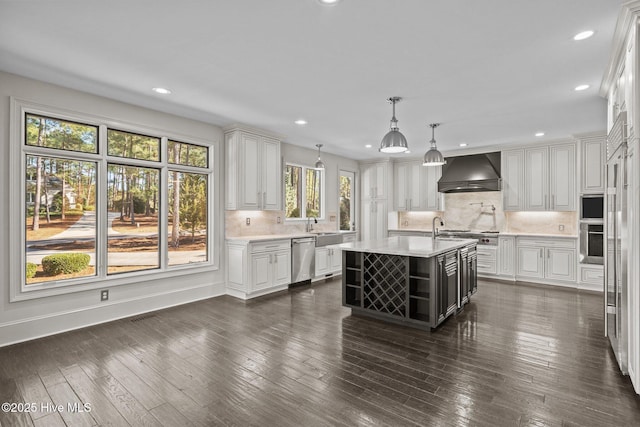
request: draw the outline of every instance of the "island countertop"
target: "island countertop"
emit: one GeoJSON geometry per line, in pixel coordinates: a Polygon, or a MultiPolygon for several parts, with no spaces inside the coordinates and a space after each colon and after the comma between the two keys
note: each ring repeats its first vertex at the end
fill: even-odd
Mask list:
{"type": "Polygon", "coordinates": [[[398,236],[375,240],[371,240],[351,242],[334,245],[330,247],[348,251],[374,253],[415,257],[429,258],[448,251],[466,246],[477,242],[477,239],[470,239],[448,238],[443,237],[435,239],[435,245],[431,237],[407,236],[398,236]]]}

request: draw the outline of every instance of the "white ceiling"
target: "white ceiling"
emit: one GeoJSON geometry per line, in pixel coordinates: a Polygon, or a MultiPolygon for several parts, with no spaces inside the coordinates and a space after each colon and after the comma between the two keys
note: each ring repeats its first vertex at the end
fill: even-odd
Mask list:
{"type": "Polygon", "coordinates": [[[393,95],[405,98],[396,108],[400,129],[407,138],[413,156],[425,153],[430,135],[429,123],[442,122],[435,135],[441,151],[455,150],[464,141],[472,148],[513,143],[537,142],[606,129],[606,102],[597,95],[609,56],[616,19],[623,0],[344,0],[335,6],[321,6],[317,0],[56,0],[0,0],[0,69],[6,71],[223,126],[239,122],[284,134],[286,142],[315,149],[317,143],[325,144],[324,151],[359,159],[381,156],[376,149],[389,127],[392,106],[385,101],[393,95]],[[597,31],[594,37],[577,43],[571,37],[586,28],[597,31]],[[168,96],[157,95],[149,89],[159,86],[170,88],[174,92],[168,96]],[[292,122],[303,117],[310,123],[301,128],[292,122]],[[583,83],[592,87],[577,93],[572,88],[583,83]],[[538,130],[546,133],[542,139],[533,136],[538,130]]]}

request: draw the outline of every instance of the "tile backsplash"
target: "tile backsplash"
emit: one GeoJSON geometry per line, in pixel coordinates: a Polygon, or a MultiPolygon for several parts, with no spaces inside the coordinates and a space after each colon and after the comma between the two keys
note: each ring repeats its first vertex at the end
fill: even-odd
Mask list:
{"type": "Polygon", "coordinates": [[[475,231],[492,231],[520,233],[568,235],[577,236],[577,212],[504,212],[502,205],[502,192],[470,192],[468,193],[452,193],[444,195],[445,211],[425,212],[398,212],[398,228],[431,230],[433,216],[437,215],[444,218],[445,226],[440,228],[451,229],[467,229],[475,231]]]}
{"type": "MultiPolygon", "coordinates": [[[[225,211],[225,235],[228,237],[240,237],[256,235],[283,234],[305,232],[306,221],[285,221],[285,211],[225,211]],[[247,225],[247,217],[250,221],[247,225]]],[[[313,224],[314,231],[334,231],[338,229],[337,216],[336,212],[329,212],[325,220],[318,220],[317,224],[313,224]]]]}

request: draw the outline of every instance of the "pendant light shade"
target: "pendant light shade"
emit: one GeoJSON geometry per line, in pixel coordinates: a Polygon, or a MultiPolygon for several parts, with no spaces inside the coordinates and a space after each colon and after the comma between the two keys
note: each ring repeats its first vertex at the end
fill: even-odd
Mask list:
{"type": "Polygon", "coordinates": [[[318,147],[318,159],[315,164],[315,169],[325,169],[325,166],[321,159],[320,152],[320,148],[324,145],[322,144],[316,144],[316,147],[318,147]]]}
{"type": "Polygon", "coordinates": [[[390,126],[390,130],[383,138],[380,145],[379,151],[386,153],[401,153],[408,150],[408,145],[405,137],[399,130],[397,123],[398,122],[395,116],[395,104],[403,98],[397,97],[392,97],[387,100],[393,104],[393,113],[390,126]]]}
{"type": "Polygon", "coordinates": [[[437,148],[436,143],[434,136],[434,131],[437,126],[439,126],[439,123],[429,124],[432,129],[432,138],[430,142],[431,145],[429,150],[425,153],[423,162],[423,166],[440,166],[445,164],[446,162],[441,152],[439,152],[437,148]]]}

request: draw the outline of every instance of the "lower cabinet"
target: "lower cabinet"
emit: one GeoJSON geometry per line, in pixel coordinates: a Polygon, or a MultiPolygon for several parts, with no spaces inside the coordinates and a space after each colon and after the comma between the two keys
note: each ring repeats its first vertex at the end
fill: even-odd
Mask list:
{"type": "Polygon", "coordinates": [[[517,279],[545,283],[574,285],[576,281],[577,254],[575,238],[545,238],[517,237],[517,279]]]}
{"type": "Polygon", "coordinates": [[[495,276],[497,273],[497,254],[498,246],[480,245],[477,248],[477,263],[478,273],[482,276],[486,275],[489,276],[495,276]]]}
{"type": "Polygon", "coordinates": [[[287,288],[291,281],[291,243],[289,239],[264,242],[247,242],[239,240],[233,240],[227,241],[227,269],[228,273],[227,288],[227,293],[238,298],[248,299],[287,288]]]}
{"type": "Polygon", "coordinates": [[[515,276],[516,254],[516,240],[515,236],[504,236],[500,235],[498,241],[498,276],[513,279],[515,276]]]}
{"type": "Polygon", "coordinates": [[[314,276],[317,278],[342,272],[342,257],[340,249],[321,247],[315,249],[315,269],[314,276]]]}
{"type": "Polygon", "coordinates": [[[579,264],[578,268],[579,274],[578,287],[582,289],[587,289],[597,291],[603,291],[604,287],[604,269],[603,265],[583,264],[579,264]]]}

